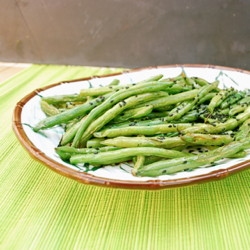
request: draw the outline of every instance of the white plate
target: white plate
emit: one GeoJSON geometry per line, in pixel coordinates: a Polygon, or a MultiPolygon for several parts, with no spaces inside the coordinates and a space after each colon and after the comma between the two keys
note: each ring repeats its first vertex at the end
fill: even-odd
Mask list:
{"type": "Polygon", "coordinates": [[[46,117],[40,107],[40,96],[46,96],[79,93],[80,89],[88,88],[90,83],[95,87],[108,85],[114,79],[119,79],[121,84],[137,82],[148,78],[155,75],[162,74],[166,77],[174,77],[180,74],[183,69],[184,69],[188,77],[194,76],[203,78],[210,82],[220,79],[220,86],[233,87],[239,90],[243,90],[249,88],[250,78],[250,73],[242,70],[208,65],[178,65],[176,66],[160,66],[134,70],[115,75],[100,77],[95,77],[83,80],[62,83],[34,91],[25,97],[17,104],[14,118],[14,129],[22,143],[31,153],[36,158],[40,160],[58,172],[67,176],[86,183],[107,185],[132,188],[156,188],[172,186],[184,185],[207,180],[211,180],[217,177],[223,177],[232,172],[247,168],[248,163],[245,162],[250,159],[250,154],[243,158],[239,159],[224,160],[212,167],[200,167],[189,172],[185,171],[170,175],[163,175],[155,178],[145,177],[135,177],[130,173],[131,169],[127,164],[120,164],[116,166],[107,166],[94,171],[84,172],[78,168],[61,160],[53,149],[58,145],[63,132],[63,128],[57,127],[41,131],[41,133],[36,133],[30,128],[46,117]]]}

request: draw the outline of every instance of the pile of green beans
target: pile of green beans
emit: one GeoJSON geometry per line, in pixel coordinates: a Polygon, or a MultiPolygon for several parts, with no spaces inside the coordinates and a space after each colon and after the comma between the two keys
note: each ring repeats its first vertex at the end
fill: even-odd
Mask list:
{"type": "Polygon", "coordinates": [[[61,159],[83,169],[90,164],[96,168],[107,165],[125,162],[132,162],[131,174],[138,176],[145,176],[154,177],[162,175],[173,174],[180,171],[190,171],[196,168],[213,164],[217,161],[226,158],[243,157],[247,154],[246,150],[250,148],[250,94],[248,90],[240,91],[233,88],[220,89],[218,81],[210,83],[203,79],[196,77],[187,77],[184,72],[173,78],[165,78],[161,75],[154,76],[141,82],[120,85],[119,80],[115,79],[108,86],[81,90],[79,94],[41,97],[41,109],[48,116],[32,129],[36,132],[59,125],[63,127],[65,131],[58,146],[55,150],[61,159]]]}

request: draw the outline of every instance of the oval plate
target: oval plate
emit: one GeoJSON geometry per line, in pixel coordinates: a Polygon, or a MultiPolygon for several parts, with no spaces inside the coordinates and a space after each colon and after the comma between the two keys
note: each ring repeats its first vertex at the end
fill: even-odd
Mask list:
{"type": "Polygon", "coordinates": [[[158,74],[162,74],[166,77],[173,77],[178,75],[184,69],[188,77],[194,76],[201,77],[212,83],[216,78],[220,80],[220,87],[233,87],[240,90],[246,89],[250,80],[250,72],[245,70],[211,65],[169,65],[167,66],[158,66],[132,70],[121,73],[97,77],[86,78],[54,84],[35,90],[24,97],[21,101],[17,103],[14,112],[13,123],[13,127],[16,134],[21,143],[34,158],[45,164],[50,168],[58,173],[76,180],[82,183],[121,188],[140,189],[157,189],[197,184],[203,182],[221,179],[237,172],[248,168],[250,164],[250,152],[245,158],[237,159],[223,160],[214,166],[197,168],[189,172],[185,171],[170,175],[159,176],[155,178],[145,177],[134,177],[130,172],[131,168],[129,164],[121,164],[114,166],[107,166],[94,171],[85,172],[80,168],[63,162],[54,151],[60,140],[63,131],[61,127],[56,127],[36,133],[30,128],[46,117],[41,110],[39,103],[41,96],[79,93],[79,89],[89,88],[90,84],[95,87],[108,85],[113,79],[119,79],[122,84],[136,82],[158,74]]]}

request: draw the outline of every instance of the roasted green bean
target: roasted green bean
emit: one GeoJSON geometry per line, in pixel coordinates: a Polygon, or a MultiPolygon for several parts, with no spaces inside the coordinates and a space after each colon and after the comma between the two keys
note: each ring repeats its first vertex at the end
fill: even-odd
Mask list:
{"type": "Polygon", "coordinates": [[[234,155],[239,152],[250,147],[250,140],[246,138],[246,140],[238,142],[232,142],[224,146],[206,153],[194,156],[175,158],[177,159],[159,161],[155,163],[150,164],[141,168],[137,170],[136,175],[139,176],[149,176],[153,177],[161,175],[171,174],[191,168],[192,169],[205,165],[209,164],[224,158],[234,155]]]}
{"type": "Polygon", "coordinates": [[[172,86],[174,84],[171,82],[160,82],[162,83],[154,82],[147,82],[142,86],[132,86],[131,88],[127,89],[123,89],[116,92],[110,96],[101,104],[95,108],[91,110],[84,122],[82,123],[75,136],[72,144],[75,148],[86,143],[86,139],[90,135],[86,135],[85,131],[91,123],[96,118],[116,104],[121,101],[122,103],[119,105],[121,109],[125,107],[126,105],[126,101],[124,104],[124,99],[129,97],[132,96],[137,96],[135,95],[151,92],[155,92],[163,90],[168,88],[172,86]]]}
{"type": "Polygon", "coordinates": [[[125,148],[136,147],[154,147],[169,148],[173,148],[179,146],[186,145],[187,143],[179,137],[167,137],[163,136],[145,137],[125,137],[119,136],[121,137],[116,137],[111,139],[103,140],[101,144],[109,146],[121,147],[125,148]]]}
{"type": "Polygon", "coordinates": [[[81,154],[96,154],[102,152],[112,151],[120,149],[119,147],[105,147],[97,148],[99,147],[93,148],[76,148],[68,146],[63,146],[55,148],[55,150],[58,154],[63,160],[69,160],[71,156],[81,154]]]}
{"type": "Polygon", "coordinates": [[[70,158],[70,162],[73,164],[86,163],[97,165],[109,163],[110,162],[115,163],[120,162],[120,158],[131,157],[138,156],[136,155],[151,156],[157,156],[167,158],[174,158],[192,155],[193,154],[182,152],[181,152],[174,150],[169,150],[161,148],[149,147],[138,147],[136,148],[132,148],[120,149],[110,152],[103,152],[95,154],[82,154],[74,155],[70,158]]]}
{"type": "Polygon", "coordinates": [[[155,135],[163,133],[176,132],[178,132],[188,128],[192,128],[192,124],[188,123],[179,124],[175,124],[167,123],[169,124],[164,124],[148,126],[133,126],[118,128],[113,128],[107,129],[100,131],[94,133],[94,136],[98,138],[109,137],[125,136],[136,135],[155,135]]]}
{"type": "Polygon", "coordinates": [[[180,75],[163,79],[163,75],[158,75],[136,83],[131,80],[129,84],[119,84],[119,80],[115,79],[108,85],[103,87],[84,89],[78,94],[41,97],[41,108],[48,117],[36,124],[33,129],[35,132],[58,125],[62,126],[65,131],[58,146],[55,150],[62,160],[69,162],[74,165],[91,164],[97,167],[134,160],[134,169],[131,165],[131,173],[136,176],[143,176],[156,177],[160,175],[171,174],[186,170],[190,171],[201,166],[206,166],[224,158],[245,157],[250,146],[250,97],[249,90],[239,91],[232,88],[219,89],[217,81],[210,83],[200,77],[188,77],[183,69],[180,75]]]}

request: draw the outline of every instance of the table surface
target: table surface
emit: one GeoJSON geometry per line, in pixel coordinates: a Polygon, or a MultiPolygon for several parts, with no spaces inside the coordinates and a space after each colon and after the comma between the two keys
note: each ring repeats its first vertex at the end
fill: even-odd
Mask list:
{"type": "Polygon", "coordinates": [[[113,189],[81,184],[71,179],[61,176],[30,157],[18,141],[12,130],[12,114],[15,104],[25,95],[35,89],[58,81],[73,79],[122,71],[122,69],[73,66],[13,64],[0,63],[0,110],[1,114],[0,153],[0,249],[144,249],[228,249],[248,249],[250,243],[249,230],[250,221],[249,210],[249,190],[250,170],[244,171],[219,181],[186,187],[157,191],[113,189]]]}

